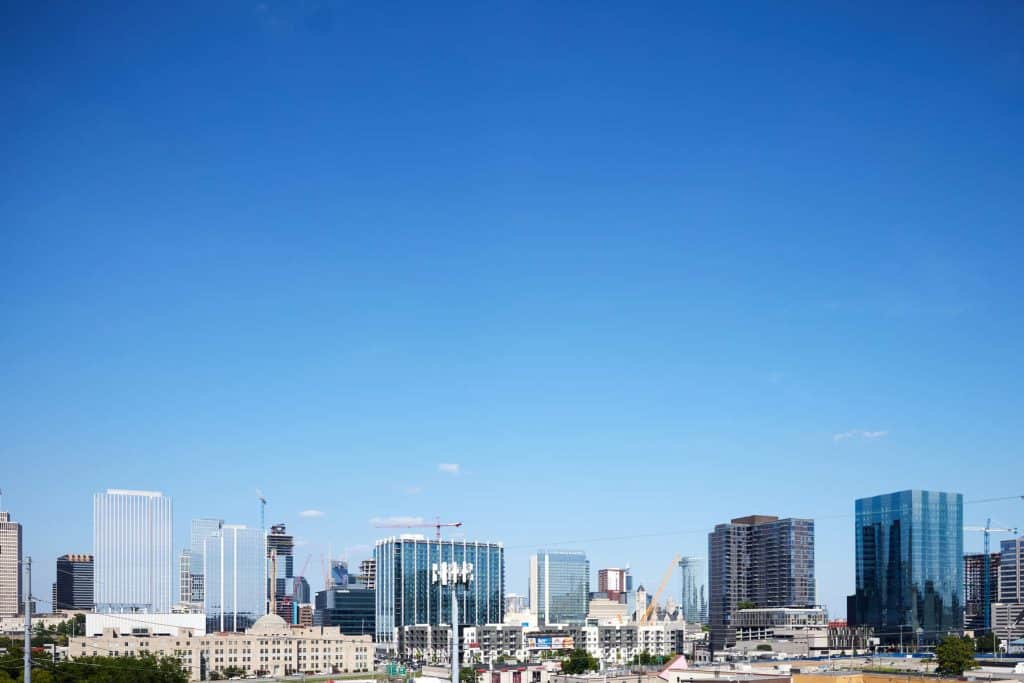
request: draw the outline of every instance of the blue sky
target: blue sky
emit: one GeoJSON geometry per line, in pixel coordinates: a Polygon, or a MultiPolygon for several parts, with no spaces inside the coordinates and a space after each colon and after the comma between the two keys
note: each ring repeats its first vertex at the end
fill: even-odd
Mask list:
{"type": "MultiPolygon", "coordinates": [[[[91,549],[91,494],[107,487],[154,488],[173,496],[179,547],[195,515],[258,524],[257,486],[268,494],[268,521],[284,521],[300,536],[314,586],[327,547],[358,560],[377,536],[371,518],[418,516],[462,520],[466,538],[506,542],[510,589],[524,591],[529,550],[560,542],[588,551],[594,567],[631,564],[642,583],[655,584],[674,553],[703,554],[713,524],[750,513],[817,517],[818,598],[840,616],[852,583],[852,510],[855,497],[914,487],[962,491],[969,500],[1024,493],[1020,449],[1024,186],[1024,7],[1018,3],[440,3],[229,3],[21,3],[0,9],[0,126],[0,452],[5,506],[25,525],[26,549],[37,561],[35,593],[48,597],[55,555],[91,549]]],[[[965,520],[1024,526],[1024,502],[967,505],[965,520]]]]}

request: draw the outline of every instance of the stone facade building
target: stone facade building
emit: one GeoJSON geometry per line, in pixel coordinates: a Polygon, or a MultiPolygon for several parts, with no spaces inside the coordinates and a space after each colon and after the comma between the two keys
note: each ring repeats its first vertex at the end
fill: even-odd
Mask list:
{"type": "Polygon", "coordinates": [[[285,676],[293,674],[342,673],[370,672],[373,668],[373,645],[371,637],[342,635],[338,629],[292,627],[277,615],[269,614],[258,619],[254,625],[243,633],[227,632],[197,636],[185,631],[176,635],[149,635],[145,628],[133,629],[131,633],[122,633],[115,629],[106,629],[102,636],[70,638],[68,655],[71,659],[90,656],[137,656],[145,654],[178,658],[192,681],[208,680],[210,672],[233,668],[241,671],[241,676],[285,676]]]}

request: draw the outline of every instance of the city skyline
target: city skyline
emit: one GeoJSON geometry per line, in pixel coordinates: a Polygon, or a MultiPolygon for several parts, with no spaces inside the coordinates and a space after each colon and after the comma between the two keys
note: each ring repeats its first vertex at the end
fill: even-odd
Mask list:
{"type": "MultiPolygon", "coordinates": [[[[529,581],[528,560],[536,551],[533,545],[510,546],[502,542],[506,553],[506,558],[514,557],[522,551],[525,566],[518,575],[517,568],[509,565],[506,559],[506,592],[529,595],[529,581]],[[516,584],[523,584],[520,589],[516,584]]],[[[306,539],[298,539],[295,551],[301,562],[308,559],[311,565],[306,577],[312,578],[311,591],[315,593],[323,588],[319,572],[313,568],[315,556],[319,551],[339,547],[338,543],[327,542],[311,544],[306,539]],[[302,553],[303,548],[309,552],[302,553]]],[[[705,552],[697,558],[703,561],[707,553],[707,535],[714,527],[705,530],[695,529],[685,529],[681,533],[665,532],[652,532],[639,535],[646,539],[650,539],[650,545],[658,545],[664,539],[673,538],[690,539],[698,536],[705,552]]],[[[980,516],[980,510],[990,511],[993,507],[1004,506],[1012,516],[1013,508],[1024,503],[1018,496],[1007,496],[1010,500],[992,500],[988,498],[964,501],[964,517],[966,525],[970,518],[970,508],[977,504],[980,516]]],[[[52,562],[42,566],[36,556],[33,567],[33,596],[44,608],[49,605],[50,599],[49,592],[41,592],[39,581],[44,580],[49,566],[53,566],[52,562]]],[[[590,540],[594,548],[603,549],[602,556],[615,558],[622,556],[613,548],[624,539],[616,537],[599,538],[594,536],[590,540]]],[[[846,618],[846,601],[847,595],[840,596],[843,600],[824,599],[819,595],[818,604],[827,608],[831,618],[846,618]]],[[[982,537],[980,533],[974,534],[964,533],[964,554],[975,553],[981,550],[982,537]]],[[[679,572],[675,572],[670,579],[667,590],[662,600],[670,598],[678,601],[682,578],[679,572]]],[[[824,518],[824,522],[840,527],[853,523],[856,514],[852,513],[832,515],[824,518]]],[[[177,597],[180,586],[178,580],[178,565],[180,557],[178,553],[172,553],[173,565],[170,570],[173,580],[173,598],[177,597]]],[[[653,566],[649,575],[645,575],[643,580],[638,581],[634,572],[634,587],[644,583],[653,584],[655,578],[663,571],[663,567],[653,566]]],[[[188,531],[189,525],[183,522],[174,524],[175,534],[183,534],[186,540],[195,539],[196,530],[188,531]]],[[[590,550],[588,545],[587,554],[590,567],[590,582],[592,592],[597,590],[599,568],[589,561],[590,550]]],[[[372,550],[364,550],[362,545],[350,546],[342,545],[343,551],[355,549],[358,553],[366,553],[366,557],[362,558],[364,562],[372,559],[372,550]]],[[[836,583],[834,574],[826,577],[822,575],[820,570],[816,570],[815,576],[819,594],[821,590],[822,579],[826,578],[826,583],[836,583]]],[[[993,548],[998,548],[1001,541],[1011,540],[1010,534],[993,532],[993,548]]],[[[193,528],[197,523],[224,523],[219,518],[191,518],[193,528]]],[[[566,540],[566,548],[549,544],[552,550],[570,550],[580,542],[566,540]]],[[[445,536],[446,541],[454,540],[458,541],[465,540],[466,532],[462,532],[445,536]]],[[[404,533],[432,538],[430,533],[421,533],[422,529],[410,529],[404,533]]],[[[369,533],[376,541],[385,538],[379,531],[369,533]]],[[[851,578],[850,586],[839,585],[839,592],[852,590],[853,582],[851,578]]],[[[816,563],[819,567],[824,563],[816,551],[816,563]]],[[[350,563],[360,561],[356,554],[349,559],[350,563]]],[[[855,535],[852,527],[849,531],[851,542],[855,535]]],[[[432,523],[428,517],[423,523],[428,526],[432,523]]],[[[830,561],[824,564],[832,567],[835,563],[830,561]]],[[[163,494],[173,501],[173,495],[163,494]]],[[[852,564],[854,554],[850,552],[850,560],[852,564]]],[[[819,540],[819,531],[816,535],[816,544],[819,540]]],[[[182,513],[186,518],[191,516],[187,513],[182,513]]],[[[271,526],[268,522],[268,534],[271,526]]],[[[615,564],[609,560],[606,564],[615,564]]],[[[303,518],[300,511],[298,518],[303,518]]],[[[618,562],[624,566],[628,563],[618,562]]],[[[326,513],[318,518],[326,517],[326,513]]],[[[821,528],[816,521],[815,526],[821,528]]],[[[26,549],[25,554],[30,555],[26,549]]]]}
{"type": "MultiPolygon", "coordinates": [[[[267,497],[266,526],[283,521],[296,539],[294,563],[320,589],[320,554],[358,562],[395,521],[463,522],[444,536],[503,542],[510,590],[526,594],[528,557],[539,548],[581,548],[594,567],[630,567],[636,584],[653,590],[674,556],[706,557],[706,534],[720,521],[757,513],[815,520],[817,599],[840,617],[854,584],[854,500],[904,488],[963,492],[965,525],[1024,526],[1024,502],[972,502],[1023,493],[1018,486],[1024,301],[1019,5],[1012,3],[778,5],[541,3],[466,7],[199,2],[160,5],[5,3],[0,59],[9,75],[0,186],[0,418],[3,506],[21,524],[39,604],[49,599],[56,556],[92,552],[91,496],[110,487],[162,491],[174,500],[170,570],[188,541],[189,519],[212,517],[261,528],[258,489],[267,497]]],[[[968,532],[964,550],[982,551],[982,533],[968,532]]],[[[666,594],[681,595],[677,570],[666,594]]]]}

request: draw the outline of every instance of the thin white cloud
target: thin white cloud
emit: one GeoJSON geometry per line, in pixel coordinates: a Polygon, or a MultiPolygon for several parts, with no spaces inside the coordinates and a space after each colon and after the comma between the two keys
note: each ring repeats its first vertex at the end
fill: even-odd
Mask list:
{"type": "Polygon", "coordinates": [[[375,526],[388,525],[416,525],[425,524],[425,519],[420,516],[410,516],[396,515],[392,516],[374,517],[370,519],[370,523],[375,526]]]}
{"type": "Polygon", "coordinates": [[[871,440],[885,437],[889,434],[888,430],[867,431],[865,430],[850,430],[845,432],[837,433],[833,435],[833,440],[837,442],[852,439],[866,439],[871,440]]]}
{"type": "Polygon", "coordinates": [[[325,516],[325,513],[323,511],[315,509],[308,509],[300,512],[300,516],[304,518],[320,518],[325,516]]]}
{"type": "Polygon", "coordinates": [[[458,475],[460,472],[460,468],[459,464],[455,463],[439,463],[438,466],[438,471],[454,475],[458,475]]]}
{"type": "Polygon", "coordinates": [[[418,486],[409,486],[404,489],[404,493],[410,495],[414,495],[418,494],[422,492],[422,488],[418,486]]]}

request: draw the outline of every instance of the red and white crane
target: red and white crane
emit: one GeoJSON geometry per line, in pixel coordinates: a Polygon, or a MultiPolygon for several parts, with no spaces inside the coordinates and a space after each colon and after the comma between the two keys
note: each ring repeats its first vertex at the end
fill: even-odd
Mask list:
{"type": "Polygon", "coordinates": [[[436,540],[441,541],[441,527],[449,527],[460,528],[463,524],[461,521],[457,522],[441,522],[439,517],[432,523],[391,523],[375,524],[375,528],[434,528],[436,533],[436,540]]]}

